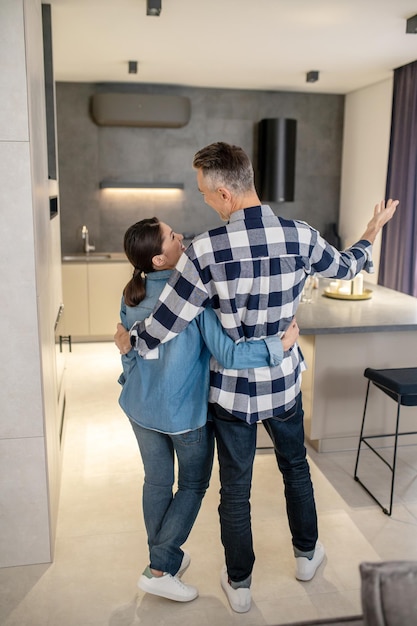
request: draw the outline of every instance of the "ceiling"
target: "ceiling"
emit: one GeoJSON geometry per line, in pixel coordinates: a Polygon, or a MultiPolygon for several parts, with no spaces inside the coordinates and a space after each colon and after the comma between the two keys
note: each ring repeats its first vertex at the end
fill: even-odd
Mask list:
{"type": "Polygon", "coordinates": [[[417,34],[406,34],[406,20],[417,13],[417,0],[163,0],[160,17],[146,16],[146,0],[48,0],[52,7],[54,70],[56,81],[150,83],[219,88],[284,91],[301,91],[343,94],[389,78],[394,69],[417,59],[417,34]],[[306,83],[306,73],[312,70],[320,71],[319,82],[306,83]],[[128,60],[138,61],[138,74],[128,74],[128,60]]]}

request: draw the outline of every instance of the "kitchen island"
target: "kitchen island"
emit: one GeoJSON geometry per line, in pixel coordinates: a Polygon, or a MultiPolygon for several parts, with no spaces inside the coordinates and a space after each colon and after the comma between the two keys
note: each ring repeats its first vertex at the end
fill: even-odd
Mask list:
{"type": "MultiPolygon", "coordinates": [[[[417,366],[417,298],[373,284],[365,283],[364,288],[372,290],[372,298],[364,300],[333,299],[322,295],[329,286],[330,280],[320,279],[319,288],[314,290],[311,303],[300,303],[297,313],[297,321],[300,328],[299,344],[304,354],[308,368],[304,373],[302,386],[306,436],[315,449],[321,452],[357,448],[367,382],[363,374],[366,367],[380,368],[417,366]]],[[[374,389],[368,407],[371,431],[380,432],[385,425],[388,432],[392,432],[396,411],[395,403],[378,390],[374,389]]],[[[415,430],[417,408],[407,407],[402,413],[401,422],[402,430],[415,430]]]]}

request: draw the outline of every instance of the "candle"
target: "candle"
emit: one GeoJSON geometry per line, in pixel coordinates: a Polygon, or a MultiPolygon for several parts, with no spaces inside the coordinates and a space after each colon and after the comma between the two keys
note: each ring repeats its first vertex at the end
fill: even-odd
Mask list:
{"type": "Polygon", "coordinates": [[[345,295],[350,295],[352,292],[352,288],[351,281],[343,281],[344,284],[339,287],[338,292],[339,293],[345,295]]]}
{"type": "Polygon", "coordinates": [[[363,293],[363,276],[360,272],[353,280],[352,294],[358,295],[362,295],[363,293]]]}

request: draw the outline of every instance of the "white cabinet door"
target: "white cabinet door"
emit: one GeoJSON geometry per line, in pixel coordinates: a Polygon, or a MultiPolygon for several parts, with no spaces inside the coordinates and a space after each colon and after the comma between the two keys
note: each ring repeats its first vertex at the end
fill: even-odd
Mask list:
{"type": "Polygon", "coordinates": [[[88,265],[88,278],[90,333],[93,336],[105,336],[112,338],[116,330],[116,326],[120,319],[120,305],[123,289],[132,276],[132,269],[130,263],[94,263],[90,262],[88,265]]]}
{"type": "Polygon", "coordinates": [[[63,293],[64,313],[64,331],[66,335],[77,336],[89,336],[89,330],[88,291],[87,264],[73,263],[64,263],[62,267],[63,293]]]}
{"type": "Polygon", "coordinates": [[[132,268],[128,262],[104,263],[77,263],[64,263],[62,267],[65,334],[70,335],[75,339],[110,340],[116,331],[116,326],[120,319],[120,305],[123,289],[132,276],[132,268]]]}

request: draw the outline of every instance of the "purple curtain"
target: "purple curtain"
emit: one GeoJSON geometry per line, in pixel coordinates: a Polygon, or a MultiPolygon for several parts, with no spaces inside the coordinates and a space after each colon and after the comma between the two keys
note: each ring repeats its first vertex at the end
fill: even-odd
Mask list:
{"type": "Polygon", "coordinates": [[[394,70],[394,83],[391,131],[386,193],[386,198],[399,199],[400,203],[394,217],[383,229],[378,284],[417,297],[417,61],[394,70]]]}

